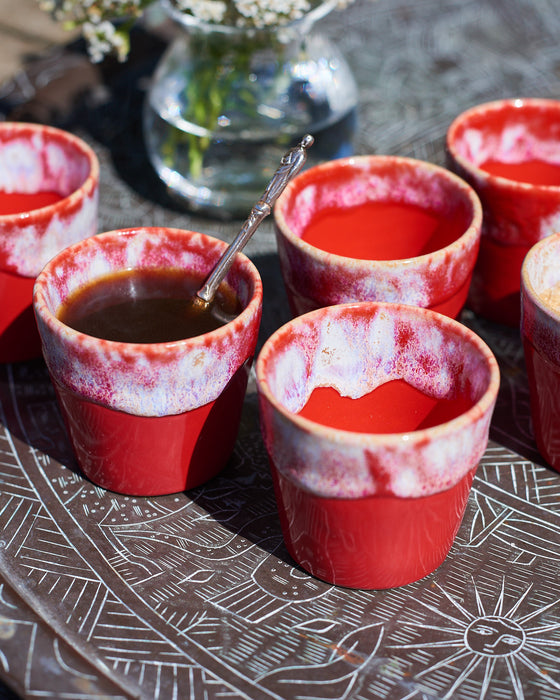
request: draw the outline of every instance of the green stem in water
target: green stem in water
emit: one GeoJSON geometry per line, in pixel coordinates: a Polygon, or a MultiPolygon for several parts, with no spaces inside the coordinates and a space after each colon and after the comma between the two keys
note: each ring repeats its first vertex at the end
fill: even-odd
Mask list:
{"type": "Polygon", "coordinates": [[[250,73],[253,54],[264,48],[281,47],[280,43],[267,36],[245,36],[241,34],[230,37],[224,34],[209,35],[202,34],[190,36],[190,52],[193,63],[191,67],[185,90],[186,109],[182,116],[187,121],[204,130],[204,135],[174,131],[167,141],[164,154],[171,162],[175,150],[183,145],[188,147],[189,177],[193,180],[199,179],[203,171],[205,155],[221,127],[218,122],[222,116],[227,120],[237,111],[250,115],[254,113],[258,103],[257,95],[247,85],[247,77],[250,73]]]}

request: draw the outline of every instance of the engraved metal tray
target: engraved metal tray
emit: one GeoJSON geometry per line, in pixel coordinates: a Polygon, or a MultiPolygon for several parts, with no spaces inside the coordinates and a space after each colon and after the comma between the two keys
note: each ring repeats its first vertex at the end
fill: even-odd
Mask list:
{"type": "MultiPolygon", "coordinates": [[[[194,698],[394,699],[559,698],[560,690],[560,474],[543,465],[533,443],[523,356],[518,331],[488,324],[467,312],[462,319],[490,344],[500,363],[502,382],[488,446],[475,479],[463,523],[449,557],[435,573],[416,583],[389,591],[356,591],[330,586],[305,574],[290,561],[282,542],[267,461],[259,431],[254,382],[250,383],[236,449],[224,473],[191,493],[148,499],[120,496],[101,490],[82,478],[72,457],[43,360],[0,367],[0,657],[1,697],[44,698],[98,699],[134,697],[158,700],[194,698]]],[[[360,127],[356,147],[358,153],[394,153],[444,163],[443,135],[453,116],[474,103],[508,95],[558,96],[560,14],[548,0],[451,1],[359,0],[347,10],[324,23],[354,68],[360,87],[360,127]]],[[[86,71],[81,46],[37,60],[0,91],[0,112],[7,118],[43,119],[75,131],[91,142],[101,158],[101,231],[141,224],[191,228],[231,240],[238,226],[191,216],[175,206],[155,179],[141,148],[140,114],[143,91],[163,42],[148,32],[135,38],[131,64],[86,71]],[[66,96],[44,88],[67,69],[66,96]]],[[[264,278],[265,303],[260,343],[288,317],[270,220],[261,227],[247,250],[264,278]]]]}

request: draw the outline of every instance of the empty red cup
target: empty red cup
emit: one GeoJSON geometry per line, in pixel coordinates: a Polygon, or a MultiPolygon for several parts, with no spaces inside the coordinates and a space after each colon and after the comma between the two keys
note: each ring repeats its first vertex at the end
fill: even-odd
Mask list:
{"type": "Polygon", "coordinates": [[[465,303],[478,251],[482,218],[480,202],[472,188],[448,170],[423,161],[393,156],[360,156],[332,161],[306,170],[289,183],[275,205],[274,218],[281,269],[292,313],[296,315],[324,306],[357,301],[385,301],[415,305],[435,310],[457,318],[465,303]]]}
{"type": "Polygon", "coordinates": [[[499,372],[495,358],[483,341],[464,325],[430,310],[395,304],[365,302],[323,308],[298,317],[280,328],[266,342],[255,364],[262,430],[270,460],[284,540],[291,557],[314,576],[340,586],[368,589],[391,588],[415,581],[434,571],[446,558],[462,520],[476,468],[487,444],[489,427],[499,387],[499,372]]]}
{"type": "Polygon", "coordinates": [[[32,295],[35,278],[48,260],[65,247],[97,232],[99,165],[96,155],[87,144],[70,133],[44,125],[3,122],[0,126],[0,292],[2,299],[0,314],[0,362],[12,362],[40,356],[41,346],[32,308],[32,295]]]}
{"type": "Polygon", "coordinates": [[[173,493],[198,486],[217,474],[225,465],[233,449],[238,430],[248,376],[254,354],[262,310],[262,284],[257,270],[245,255],[238,254],[225,280],[239,301],[242,311],[232,320],[210,332],[182,340],[153,343],[116,342],[81,333],[59,320],[60,310],[70,297],[90,282],[131,269],[175,269],[206,276],[227,247],[225,242],[199,233],[165,228],[141,228],[102,233],[63,250],[47,264],[37,279],[34,292],[34,305],[45,358],[77,460],[85,475],[100,487],[125,494],[149,496],[173,493]]]}
{"type": "Polygon", "coordinates": [[[529,383],[531,413],[535,439],[540,453],[551,466],[560,472],[560,232],[542,240],[531,248],[523,263],[521,288],[522,308],[521,331],[529,383]]]}
{"type": "Polygon", "coordinates": [[[560,229],[560,101],[523,98],[496,101],[476,106],[460,114],[448,128],[447,145],[449,167],[471,184],[479,196],[483,207],[483,221],[480,251],[467,303],[472,310],[488,319],[516,327],[520,321],[520,283],[522,262],[532,245],[560,229]]]}

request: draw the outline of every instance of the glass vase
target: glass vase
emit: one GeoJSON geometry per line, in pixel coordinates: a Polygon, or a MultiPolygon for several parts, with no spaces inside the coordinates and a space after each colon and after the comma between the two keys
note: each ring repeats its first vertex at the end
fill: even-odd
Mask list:
{"type": "Polygon", "coordinates": [[[158,63],[144,106],[143,121],[144,137],[150,161],[172,195],[181,200],[187,208],[221,218],[245,217],[258,200],[277,167],[284,152],[309,132],[316,140],[309,152],[308,163],[312,164],[352,154],[352,137],[356,129],[357,90],[355,81],[346,61],[331,42],[312,30],[315,23],[336,5],[336,0],[327,1],[298,21],[282,28],[254,30],[202,23],[191,16],[177,11],[168,0],[162,0],[162,5],[182,29],[158,63]]]}

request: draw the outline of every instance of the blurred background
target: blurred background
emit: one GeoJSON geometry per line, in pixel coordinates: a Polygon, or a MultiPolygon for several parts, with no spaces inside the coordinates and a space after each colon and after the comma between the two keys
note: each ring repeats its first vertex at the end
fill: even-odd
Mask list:
{"type": "Polygon", "coordinates": [[[0,0],[0,85],[15,73],[21,65],[55,45],[66,42],[73,37],[58,24],[51,20],[47,14],[39,9],[37,0],[0,0]]]}

